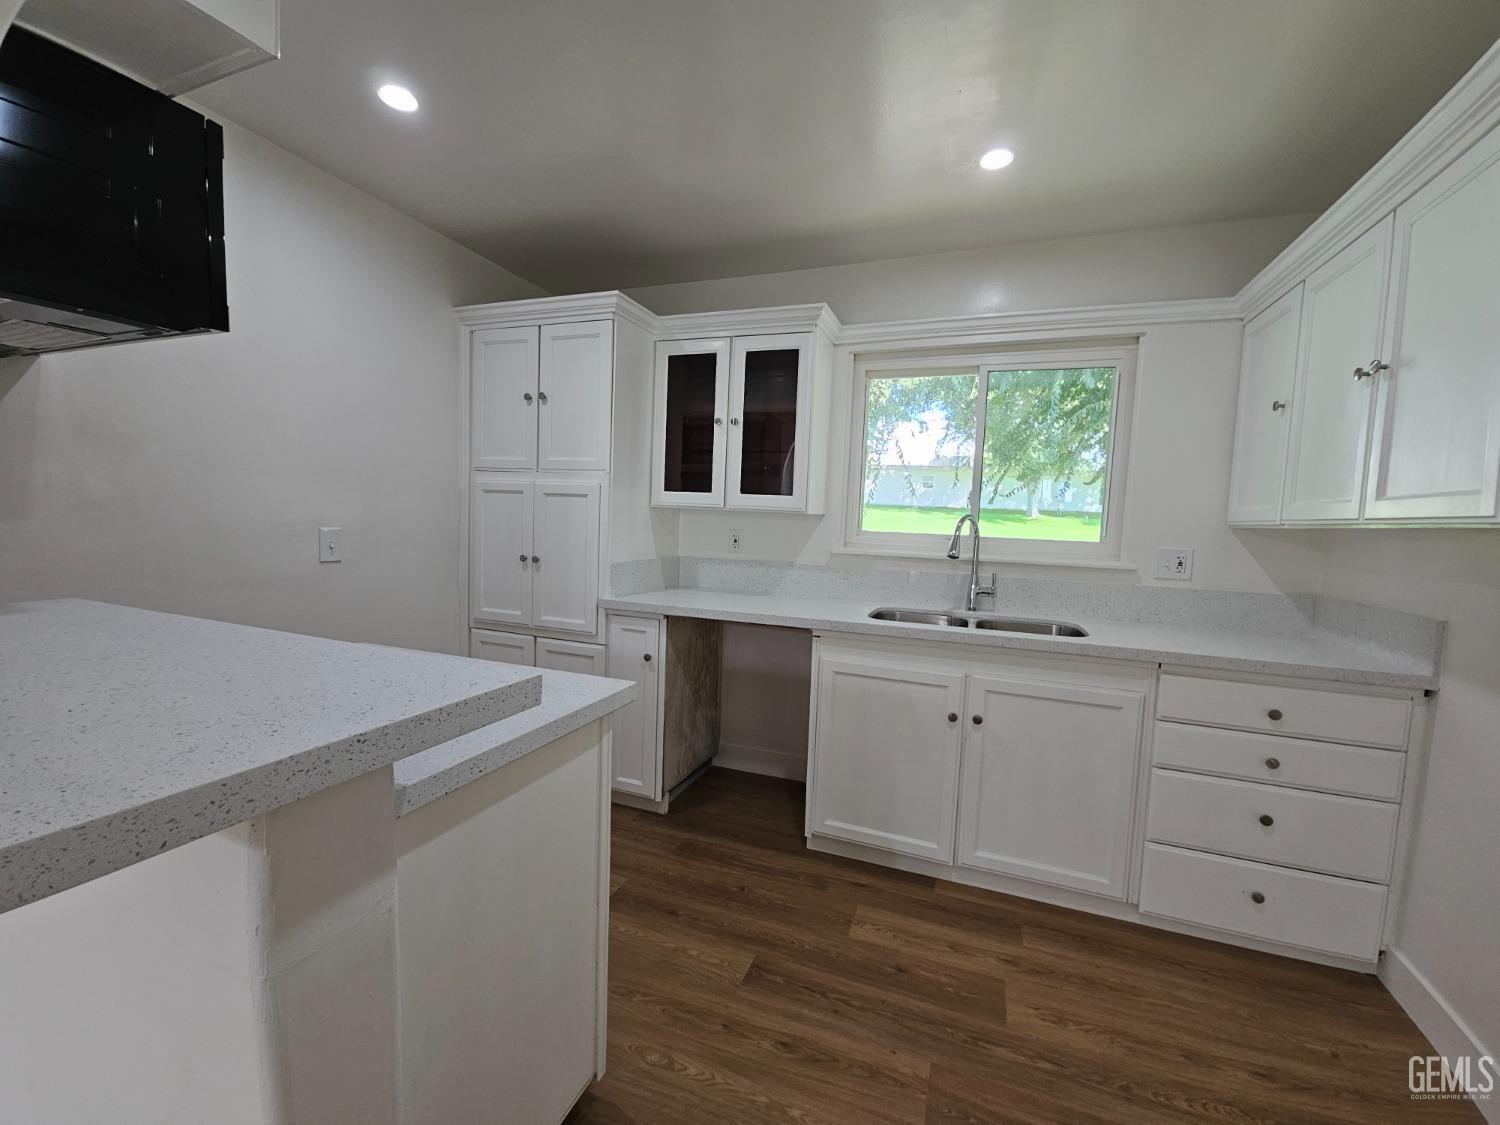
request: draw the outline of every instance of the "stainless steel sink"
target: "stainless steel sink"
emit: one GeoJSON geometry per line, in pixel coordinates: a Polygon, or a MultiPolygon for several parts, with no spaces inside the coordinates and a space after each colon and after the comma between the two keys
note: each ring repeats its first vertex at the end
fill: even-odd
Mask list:
{"type": "Polygon", "coordinates": [[[969,627],[969,621],[964,615],[947,612],[892,608],[881,608],[873,611],[868,615],[871,619],[899,623],[937,625],[964,628],[969,627]]]}
{"type": "Polygon", "coordinates": [[[980,629],[1079,638],[1088,636],[1087,631],[1076,625],[1064,622],[1030,619],[991,617],[974,617],[972,621],[972,627],[980,629]]]}
{"type": "Polygon", "coordinates": [[[959,611],[939,611],[886,607],[872,610],[868,616],[874,620],[905,624],[918,624],[960,628],[970,628],[1075,638],[1088,637],[1088,632],[1079,626],[1066,622],[1041,619],[1016,618],[959,611]]]}

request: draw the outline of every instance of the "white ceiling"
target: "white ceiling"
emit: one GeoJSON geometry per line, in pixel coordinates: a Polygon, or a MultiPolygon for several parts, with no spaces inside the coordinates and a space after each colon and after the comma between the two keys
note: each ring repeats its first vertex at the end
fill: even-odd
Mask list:
{"type": "Polygon", "coordinates": [[[1320,210],[1361,174],[1500,36],[1500,3],[1478,0],[282,0],[283,58],[199,91],[195,100],[300,154],[553,292],[633,286],[861,261],[1045,238],[1320,210]],[[422,101],[417,115],[397,115],[372,96],[377,82],[406,83],[422,101]],[[987,174],[974,167],[977,153],[999,143],[1020,153],[1011,169],[987,174]]]}

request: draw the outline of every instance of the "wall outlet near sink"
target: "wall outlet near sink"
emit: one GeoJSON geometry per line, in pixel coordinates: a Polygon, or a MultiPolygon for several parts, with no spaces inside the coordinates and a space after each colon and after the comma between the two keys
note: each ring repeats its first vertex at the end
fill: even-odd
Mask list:
{"type": "Polygon", "coordinates": [[[1190,548],[1157,548],[1154,576],[1158,579],[1187,581],[1192,579],[1194,557],[1194,550],[1190,548]]]}
{"type": "Polygon", "coordinates": [[[736,553],[741,552],[743,533],[742,529],[731,529],[729,533],[729,552],[736,553]]]}

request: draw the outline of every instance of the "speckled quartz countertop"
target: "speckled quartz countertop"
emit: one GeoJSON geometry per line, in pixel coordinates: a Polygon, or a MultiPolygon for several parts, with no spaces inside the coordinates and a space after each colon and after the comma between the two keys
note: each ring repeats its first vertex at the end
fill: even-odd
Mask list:
{"type": "Polygon", "coordinates": [[[551,670],[538,670],[542,680],[542,700],[536,707],[399,761],[394,767],[396,813],[399,817],[453,792],[462,786],[629,704],[636,697],[636,686],[633,682],[551,670]]]}
{"type": "MultiPolygon", "coordinates": [[[[876,606],[902,603],[695,588],[678,588],[600,599],[606,609],[653,615],[698,617],[812,630],[949,642],[958,645],[1024,650],[1301,677],[1412,689],[1432,689],[1438,687],[1436,652],[1425,658],[1324,628],[1256,632],[1251,622],[1226,621],[1170,625],[1111,620],[1090,615],[1070,615],[1062,618],[1089,631],[1085,639],[873,621],[867,615],[876,606]]],[[[1014,616],[1035,617],[1041,614],[1017,610],[1014,616]]]]}
{"type": "Polygon", "coordinates": [[[0,910],[8,910],[189,842],[534,707],[541,699],[541,677],[534,669],[380,646],[342,642],[78,600],[0,605],[0,910]]]}

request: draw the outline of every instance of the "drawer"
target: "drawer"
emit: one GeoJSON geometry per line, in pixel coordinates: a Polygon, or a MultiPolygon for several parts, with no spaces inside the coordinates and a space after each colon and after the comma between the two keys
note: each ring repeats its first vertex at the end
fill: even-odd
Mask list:
{"type": "Polygon", "coordinates": [[[1338,742],[1402,749],[1406,746],[1411,700],[1351,693],[1164,673],[1159,680],[1157,718],[1338,742]]]}
{"type": "Polygon", "coordinates": [[[1152,758],[1155,765],[1387,801],[1400,800],[1406,756],[1401,752],[1342,745],[1178,723],[1160,722],[1156,723],[1152,758]]]}
{"type": "Polygon", "coordinates": [[[1141,912],[1326,953],[1374,962],[1379,952],[1387,887],[1154,844],[1146,845],[1139,902],[1141,912]]]}
{"type": "Polygon", "coordinates": [[[1398,805],[1180,772],[1156,768],[1152,773],[1147,831],[1149,840],[1378,882],[1388,882],[1395,839],[1398,805]]]}

